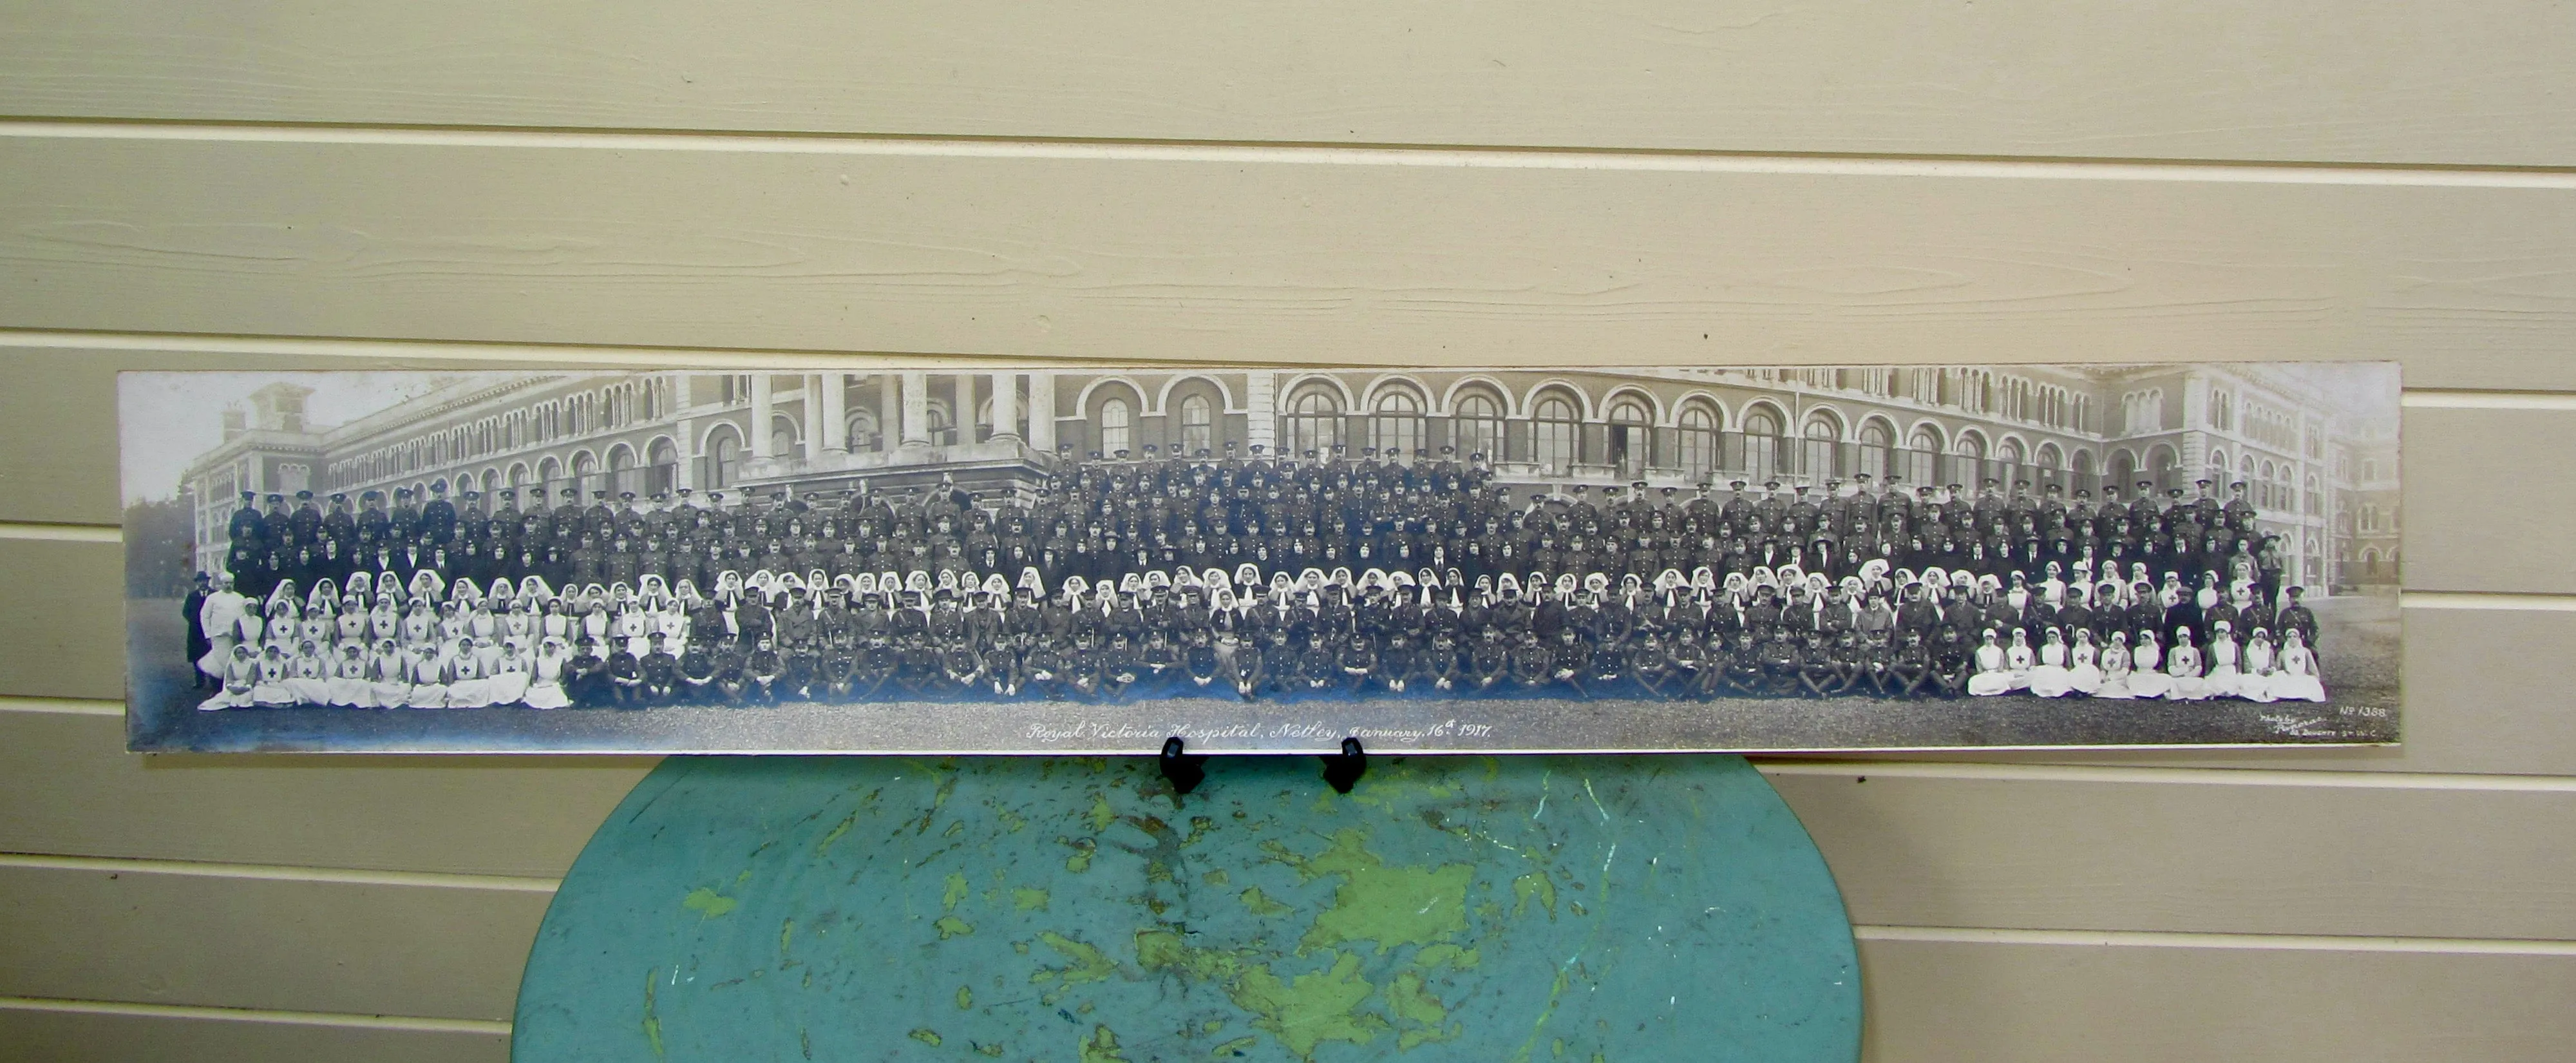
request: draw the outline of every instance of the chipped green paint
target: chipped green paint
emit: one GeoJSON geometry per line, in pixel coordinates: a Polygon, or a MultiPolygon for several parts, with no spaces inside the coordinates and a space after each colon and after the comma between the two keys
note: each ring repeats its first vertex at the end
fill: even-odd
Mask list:
{"type": "Polygon", "coordinates": [[[1453,1039],[1463,1032],[1463,1024],[1447,1023],[1448,1010],[1436,996],[1429,992],[1421,975],[1409,970],[1398,973],[1388,984],[1385,991],[1389,1012],[1402,1025],[1398,1037],[1399,1051],[1409,1050],[1422,1044],[1453,1039]]]}
{"type": "Polygon", "coordinates": [[[1254,915],[1265,917],[1276,917],[1292,914],[1296,909],[1272,899],[1258,885],[1244,890],[1240,896],[1241,903],[1254,915]]]}
{"type": "Polygon", "coordinates": [[[647,971],[641,1021],[641,1028],[657,1058],[666,1055],[657,1005],[657,984],[661,977],[661,970],[658,966],[647,971]]]}
{"type": "Polygon", "coordinates": [[[726,897],[707,887],[699,887],[686,895],[682,902],[684,909],[699,911],[703,920],[722,916],[735,909],[739,903],[734,899],[726,897]]]}
{"type": "MultiPolygon", "coordinates": [[[[884,1032],[926,1031],[920,1059],[1252,1062],[1449,1059],[1566,1063],[1617,1057],[1686,1058],[1706,1048],[1705,1030],[1749,1030],[1761,1045],[1767,1015],[1814,1016],[1799,996],[1858,984],[1853,968],[1808,968],[1795,984],[1774,986],[1705,944],[1781,938],[1735,914],[1772,911],[1777,897],[1728,886],[1743,854],[1701,857],[1711,831],[1729,837],[1758,820],[1717,799],[1726,784],[1775,801],[1750,769],[1683,758],[1690,798],[1615,759],[1412,757],[1378,763],[1349,801],[1321,796],[1309,763],[1247,761],[1210,793],[1176,800],[1145,759],[964,760],[922,771],[928,760],[818,761],[762,783],[795,794],[793,776],[830,777],[802,807],[763,794],[754,817],[707,785],[708,778],[771,775],[768,763],[698,760],[685,779],[715,823],[668,821],[673,803],[632,802],[610,821],[623,836],[651,826],[666,843],[639,846],[622,882],[668,925],[648,942],[588,940],[586,956],[630,970],[660,963],[640,1017],[622,991],[569,1011],[562,991],[522,1007],[530,1032],[588,1017],[585,1041],[550,1033],[550,1045],[617,1043],[645,1063],[744,1058],[864,1059],[885,1052],[884,1032]],[[1723,915],[1672,926],[1675,897],[1723,915]],[[769,999],[773,1022],[744,1025],[746,994],[769,999]],[[1536,811],[1555,767],[1568,783],[1536,811]],[[713,843],[672,849],[667,838],[703,836],[713,843]],[[673,918],[670,895],[700,898],[673,918]],[[1668,985],[1695,1000],[1667,1009],[1668,985]],[[880,994],[833,991],[876,983],[880,994]]],[[[1834,1058],[1770,1051],[1755,1058],[1834,1058]]],[[[1784,809],[1766,816],[1794,832],[1784,809]]]]}
{"type": "Polygon", "coordinates": [[[998,802],[993,802],[991,806],[996,818],[1003,826],[1006,832],[1017,833],[1025,827],[1026,819],[1014,810],[998,802]]]}
{"type": "MultiPolygon", "coordinates": [[[[1039,974],[1060,977],[1066,986],[1107,980],[1116,973],[1117,965],[1106,953],[1094,946],[1052,931],[1045,931],[1038,936],[1041,942],[1070,961],[1069,966],[1044,970],[1039,974]]],[[[1039,977],[1033,974],[1032,981],[1038,981],[1039,977]]]]}
{"type": "Polygon", "coordinates": [[[1139,967],[1148,972],[1178,974],[1193,980],[1224,986],[1239,978],[1257,954],[1249,950],[1235,951],[1201,948],[1188,945],[1181,935],[1169,929],[1152,928],[1135,932],[1135,943],[1139,967]]]}
{"type": "Polygon", "coordinates": [[[929,1028],[914,1028],[909,1034],[911,1038],[933,1047],[938,1047],[943,1044],[943,1038],[936,1031],[929,1028]]]}
{"type": "Polygon", "coordinates": [[[1463,949],[1454,944],[1442,943],[1426,947],[1414,954],[1413,961],[1414,965],[1424,970],[1430,970],[1445,966],[1460,970],[1473,969],[1479,964],[1481,957],[1480,951],[1472,948],[1463,949]]]}
{"type": "Polygon", "coordinates": [[[1556,890],[1552,881],[1544,871],[1525,874],[1513,880],[1513,889],[1516,901],[1512,917],[1520,919],[1526,912],[1529,904],[1534,897],[1542,903],[1551,920],[1555,918],[1556,904],[1556,890]]]}
{"type": "Polygon", "coordinates": [[[1472,864],[1390,866],[1364,846],[1366,833],[1354,827],[1335,833],[1329,848],[1298,866],[1307,877],[1342,876],[1331,905],[1319,914],[1298,947],[1301,952],[1348,942],[1374,941],[1380,954],[1402,944],[1429,945],[1467,930],[1466,891],[1475,874],[1472,864]]]}
{"type": "Polygon", "coordinates": [[[1115,1033],[1105,1025],[1096,1025],[1092,1033],[1080,1041],[1078,1047],[1078,1063],[1128,1063],[1127,1058],[1119,1052],[1120,1045],[1115,1033]]]}
{"type": "Polygon", "coordinates": [[[846,816],[819,840],[814,849],[815,854],[820,857],[838,840],[852,829],[860,814],[854,811],[846,816]]]}
{"type": "Polygon", "coordinates": [[[1373,1012],[1357,1010],[1377,989],[1359,974],[1360,956],[1348,953],[1332,953],[1329,968],[1298,975],[1284,983],[1267,967],[1251,968],[1227,990],[1233,1002],[1256,1015],[1252,1025],[1275,1035],[1285,1047],[1302,1059],[1312,1060],[1317,1046],[1334,1040],[1364,1046],[1389,1027],[1386,1020],[1373,1012]]]}

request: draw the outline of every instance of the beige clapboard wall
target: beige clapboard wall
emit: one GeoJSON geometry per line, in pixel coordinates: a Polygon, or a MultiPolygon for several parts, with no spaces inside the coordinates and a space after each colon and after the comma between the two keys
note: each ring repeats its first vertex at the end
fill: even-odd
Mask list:
{"type": "Polygon", "coordinates": [[[2576,1027],[2576,721],[2563,664],[2576,637],[2576,465],[2576,63],[2576,7],[2544,2],[2133,3],[1411,2],[573,4],[558,0],[340,3],[15,0],[0,6],[0,507],[0,995],[0,1060],[501,1060],[523,954],[555,882],[598,820],[650,765],[619,758],[138,758],[122,754],[113,372],[131,368],[369,368],[482,364],[875,366],[956,358],[1530,364],[2392,358],[2406,363],[2407,746],[2397,750],[1960,755],[1765,764],[1830,858],[1860,931],[1872,1060],[2558,1060],[2576,1027]]]}

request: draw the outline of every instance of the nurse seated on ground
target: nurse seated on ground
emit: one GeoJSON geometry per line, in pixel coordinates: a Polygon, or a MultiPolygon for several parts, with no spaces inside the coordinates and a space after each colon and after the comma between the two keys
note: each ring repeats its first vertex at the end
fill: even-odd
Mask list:
{"type": "Polygon", "coordinates": [[[2045,640],[2037,653],[2037,661],[2028,674],[2027,682],[2030,693],[2042,697],[2060,697],[2074,690],[2069,669],[2068,649],[2058,628],[2052,627],[2046,631],[2045,640]]]}
{"type": "Polygon", "coordinates": [[[2293,627],[2284,633],[2284,642],[2278,653],[2277,667],[2268,684],[2268,693],[2277,700],[2326,701],[2326,695],[2318,676],[2316,660],[2313,651],[2305,645],[2303,634],[2293,627]]]}
{"type": "Polygon", "coordinates": [[[1971,695],[1988,696],[2003,694],[2015,688],[2014,677],[2008,666],[2008,658],[2004,649],[1998,645],[1996,632],[1990,628],[1984,633],[1982,643],[1974,653],[1975,673],[1970,677],[1967,690],[1971,695]]]}
{"type": "Polygon", "coordinates": [[[2202,673],[2202,661],[2198,650],[2192,643],[2191,632],[2188,627],[2178,627],[2175,632],[2175,644],[2165,657],[2165,672],[2171,681],[2171,686],[2164,696],[2171,700],[2202,700],[2208,697],[2207,685],[2202,673]]]}

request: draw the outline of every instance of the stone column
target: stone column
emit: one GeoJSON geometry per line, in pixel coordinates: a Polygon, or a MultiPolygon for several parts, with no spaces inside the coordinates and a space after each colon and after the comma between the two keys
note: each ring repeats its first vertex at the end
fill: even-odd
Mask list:
{"type": "Polygon", "coordinates": [[[1030,374],[1030,422],[1029,445],[1040,453],[1053,454],[1057,446],[1057,410],[1056,373],[1043,371],[1030,374]]]}
{"type": "Polygon", "coordinates": [[[825,443],[825,428],[820,393],[823,376],[819,374],[800,374],[803,392],[802,409],[804,457],[808,459],[818,457],[825,443]]]}
{"type": "Polygon", "coordinates": [[[751,455],[756,458],[773,457],[771,423],[773,415],[772,377],[766,373],[751,374],[749,441],[751,455]]]}
{"type": "Polygon", "coordinates": [[[993,393],[992,416],[994,427],[993,436],[996,440],[1019,439],[1017,403],[1017,373],[996,373],[991,375],[991,385],[993,393]]]}
{"type": "Polygon", "coordinates": [[[929,446],[928,427],[928,375],[924,372],[913,371],[898,374],[901,388],[901,442],[907,446],[929,446]]]}
{"type": "Polygon", "coordinates": [[[677,422],[674,435],[675,451],[674,488],[687,488],[695,492],[702,487],[696,474],[694,440],[698,425],[695,420],[684,417],[677,422]]]}
{"type": "Polygon", "coordinates": [[[822,449],[833,452],[842,452],[848,450],[846,397],[847,375],[839,372],[818,374],[821,389],[822,449]]]}
{"type": "Polygon", "coordinates": [[[890,452],[903,438],[902,427],[899,377],[895,374],[876,374],[878,386],[879,449],[890,452]]]}
{"type": "Polygon", "coordinates": [[[1276,427],[1275,392],[1277,377],[1275,373],[1256,371],[1247,374],[1245,400],[1247,445],[1260,445],[1271,451],[1276,451],[1276,427]]]}

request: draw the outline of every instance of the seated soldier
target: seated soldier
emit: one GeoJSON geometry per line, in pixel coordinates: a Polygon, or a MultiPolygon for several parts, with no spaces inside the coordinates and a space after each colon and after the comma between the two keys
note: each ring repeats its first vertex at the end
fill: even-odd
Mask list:
{"type": "Polygon", "coordinates": [[[656,706],[672,704],[677,699],[679,680],[678,661],[666,650],[664,632],[655,631],[648,633],[648,651],[638,660],[641,699],[644,705],[656,706]]]}

